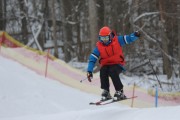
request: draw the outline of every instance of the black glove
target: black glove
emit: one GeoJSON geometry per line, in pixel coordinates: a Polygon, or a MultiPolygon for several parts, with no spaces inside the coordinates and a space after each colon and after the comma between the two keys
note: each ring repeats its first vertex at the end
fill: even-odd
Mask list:
{"type": "Polygon", "coordinates": [[[93,77],[93,76],[92,72],[87,72],[87,77],[89,82],[91,82],[91,80],[93,77]]]}
{"type": "Polygon", "coordinates": [[[141,35],[139,31],[135,31],[134,34],[136,37],[140,37],[141,35]]]}

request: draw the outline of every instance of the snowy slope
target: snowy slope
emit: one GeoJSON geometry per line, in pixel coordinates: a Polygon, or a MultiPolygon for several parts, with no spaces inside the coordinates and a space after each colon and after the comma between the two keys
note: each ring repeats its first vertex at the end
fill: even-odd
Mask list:
{"type": "Polygon", "coordinates": [[[119,119],[126,120],[179,120],[180,116],[180,106],[169,107],[149,108],[131,108],[127,106],[122,105],[118,103],[104,106],[91,106],[87,104],[90,102],[99,99],[99,96],[94,96],[96,95],[86,93],[82,91],[77,90],[64,85],[54,80],[51,80],[38,75],[34,72],[19,64],[13,61],[0,57],[0,116],[0,120],[111,120],[121,120],[119,119]]]}

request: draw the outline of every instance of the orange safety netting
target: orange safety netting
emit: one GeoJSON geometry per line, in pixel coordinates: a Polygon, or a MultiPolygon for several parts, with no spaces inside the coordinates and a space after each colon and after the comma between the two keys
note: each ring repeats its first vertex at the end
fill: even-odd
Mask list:
{"type": "Polygon", "coordinates": [[[34,49],[27,46],[19,42],[9,35],[8,33],[4,32],[0,32],[0,44],[1,42],[0,49],[0,55],[7,58],[11,59],[18,62],[23,65],[30,69],[31,69],[37,73],[49,78],[57,80],[61,82],[62,83],[66,84],[75,88],[82,89],[85,91],[89,91],[90,92],[90,87],[92,88],[96,87],[89,86],[89,84],[90,83],[80,84],[79,85],[79,81],[85,77],[85,73],[84,73],[70,66],[63,61],[59,59],[58,59],[51,55],[45,52],[34,49]],[[45,75],[46,71],[46,67],[47,69],[47,76],[45,75]],[[48,66],[46,66],[47,64],[47,59],[48,61],[48,66]],[[84,90],[87,88],[89,87],[89,89],[84,90]]]}

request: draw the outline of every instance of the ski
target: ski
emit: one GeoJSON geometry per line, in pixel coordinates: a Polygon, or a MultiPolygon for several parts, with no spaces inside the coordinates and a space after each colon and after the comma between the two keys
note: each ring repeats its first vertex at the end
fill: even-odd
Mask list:
{"type": "Polygon", "coordinates": [[[130,99],[136,98],[138,96],[132,96],[134,97],[129,97],[125,99],[119,100],[112,100],[109,102],[97,104],[100,105],[105,105],[117,102],[130,99]]]}
{"type": "Polygon", "coordinates": [[[102,101],[102,100],[95,102],[90,102],[89,105],[101,105],[99,104],[109,101],[113,100],[111,99],[113,98],[105,100],[102,101]]]}
{"type": "Polygon", "coordinates": [[[136,98],[138,96],[132,96],[134,97],[129,97],[125,99],[119,100],[113,100],[113,98],[111,99],[106,100],[102,101],[101,100],[96,102],[91,102],[88,104],[93,105],[98,105],[96,106],[101,105],[105,105],[117,102],[130,99],[136,98]]]}

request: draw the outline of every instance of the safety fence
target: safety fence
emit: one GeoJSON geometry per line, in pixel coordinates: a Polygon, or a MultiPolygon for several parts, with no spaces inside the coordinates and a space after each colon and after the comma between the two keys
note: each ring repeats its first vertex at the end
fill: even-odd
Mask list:
{"type": "Polygon", "coordinates": [[[40,74],[46,77],[54,79],[59,81],[70,86],[81,89],[87,88],[90,85],[86,84],[82,83],[83,84],[79,84],[79,80],[83,79],[85,77],[85,73],[81,72],[70,66],[63,61],[54,57],[47,52],[40,51],[29,47],[19,42],[10,36],[8,33],[4,32],[0,32],[0,52],[1,56],[14,60],[40,74]]]}
{"type": "MultiPolygon", "coordinates": [[[[84,73],[70,66],[63,61],[58,59],[53,56],[49,54],[51,52],[45,52],[34,49],[27,46],[19,42],[10,36],[8,33],[4,32],[0,32],[0,55],[18,62],[23,65],[39,74],[48,78],[49,78],[60,81],[62,83],[72,87],[75,88],[79,89],[86,92],[93,93],[100,95],[101,93],[100,85],[99,76],[98,74],[94,75],[94,77],[93,82],[90,83],[86,80],[82,82],[80,82],[80,81],[85,79],[86,75],[86,73],[84,73]]],[[[180,97],[179,93],[168,93],[169,97],[170,96],[174,95],[176,99],[174,100],[169,101],[162,99],[157,99],[162,97],[163,93],[158,93],[158,89],[155,89],[151,91],[152,96],[148,95],[149,91],[133,86],[125,86],[125,91],[128,96],[138,96],[138,98],[132,100],[131,102],[130,100],[124,101],[121,103],[132,105],[130,106],[139,107],[147,107],[171,105],[176,105],[180,104],[180,97]]],[[[164,94],[167,95],[167,93],[164,94]]]]}

